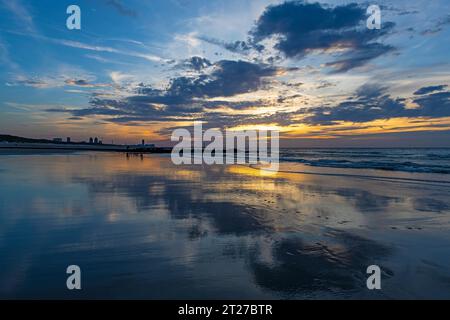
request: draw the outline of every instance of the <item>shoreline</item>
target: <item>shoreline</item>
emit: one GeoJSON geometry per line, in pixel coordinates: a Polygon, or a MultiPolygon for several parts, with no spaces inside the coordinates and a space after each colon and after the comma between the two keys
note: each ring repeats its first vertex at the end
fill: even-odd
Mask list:
{"type": "MultiPolygon", "coordinates": [[[[317,166],[280,159],[279,164],[279,169],[275,171],[268,169],[264,169],[258,164],[243,164],[243,166],[251,168],[253,170],[263,170],[267,175],[276,174],[292,174],[315,175],[329,177],[341,177],[376,180],[387,182],[392,182],[416,184],[436,184],[447,188],[450,184],[450,174],[421,171],[386,170],[375,168],[359,168],[324,166],[317,166]]],[[[0,155],[42,154],[59,154],[82,152],[91,152],[131,154],[142,155],[148,154],[161,155],[166,155],[172,152],[171,148],[165,147],[139,148],[142,146],[136,145],[126,149],[127,145],[106,145],[60,144],[15,143],[3,144],[0,143],[0,155]]]]}
{"type": "Polygon", "coordinates": [[[121,145],[101,145],[79,144],[67,144],[25,143],[9,143],[7,144],[0,144],[0,150],[8,149],[21,150],[59,150],[82,151],[94,151],[117,152],[122,152],[131,153],[135,152],[140,153],[170,153],[172,148],[158,147],[148,147],[136,145],[135,146],[121,145]]]}

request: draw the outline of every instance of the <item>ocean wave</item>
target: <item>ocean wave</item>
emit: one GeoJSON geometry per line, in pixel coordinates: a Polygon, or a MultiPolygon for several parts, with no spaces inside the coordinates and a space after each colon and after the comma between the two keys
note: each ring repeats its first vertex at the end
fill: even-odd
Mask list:
{"type": "Polygon", "coordinates": [[[315,167],[351,168],[356,169],[373,169],[391,171],[419,172],[424,173],[429,173],[450,174],[450,165],[427,163],[420,163],[409,161],[372,161],[370,160],[354,161],[347,159],[306,159],[281,156],[279,160],[287,162],[296,162],[315,167]]]}

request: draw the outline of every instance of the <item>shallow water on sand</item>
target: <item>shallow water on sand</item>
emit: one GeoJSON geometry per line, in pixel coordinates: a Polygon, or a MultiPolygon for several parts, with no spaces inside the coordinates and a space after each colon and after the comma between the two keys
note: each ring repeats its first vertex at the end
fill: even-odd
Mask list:
{"type": "Polygon", "coordinates": [[[0,155],[0,298],[271,298],[450,298],[450,184],[431,174],[426,177],[412,173],[400,177],[384,172],[381,179],[364,177],[369,174],[377,176],[378,172],[349,169],[341,176],[335,167],[332,173],[323,168],[314,168],[315,174],[293,173],[294,169],[285,164],[281,166],[283,172],[273,173],[243,166],[172,166],[169,156],[149,155],[140,156],[109,153],[29,154],[0,155]],[[66,290],[66,267],[73,264],[80,265],[82,272],[82,291],[66,290]],[[366,288],[366,268],[374,263],[382,268],[382,290],[371,291],[366,288]]]}

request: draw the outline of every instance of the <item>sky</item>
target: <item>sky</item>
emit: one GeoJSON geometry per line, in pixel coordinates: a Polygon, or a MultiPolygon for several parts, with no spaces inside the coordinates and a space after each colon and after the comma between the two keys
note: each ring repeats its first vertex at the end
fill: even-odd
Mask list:
{"type": "Polygon", "coordinates": [[[233,129],[278,129],[283,147],[450,147],[450,4],[448,0],[354,1],[186,0],[38,0],[0,0],[0,133],[37,138],[71,137],[73,141],[83,141],[94,135],[109,143],[136,143],[143,139],[163,145],[169,145],[171,132],[177,128],[190,128],[194,121],[203,121],[203,128],[233,129]],[[67,29],[67,6],[77,4],[81,11],[81,30],[67,29]],[[376,4],[381,10],[381,29],[368,29],[367,7],[376,4]]]}

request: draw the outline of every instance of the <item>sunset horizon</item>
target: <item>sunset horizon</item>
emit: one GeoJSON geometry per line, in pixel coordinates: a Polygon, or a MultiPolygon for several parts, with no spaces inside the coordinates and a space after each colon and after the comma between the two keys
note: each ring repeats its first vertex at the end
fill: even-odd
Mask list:
{"type": "Polygon", "coordinates": [[[447,13],[436,10],[439,6],[421,6],[420,1],[399,3],[395,6],[380,3],[382,10],[380,29],[367,29],[366,22],[368,16],[365,4],[334,1],[326,3],[294,1],[290,2],[268,1],[213,3],[198,1],[188,5],[182,1],[166,3],[130,1],[127,5],[112,1],[95,1],[83,12],[80,30],[71,30],[65,27],[65,3],[61,2],[42,13],[41,7],[23,1],[3,1],[1,13],[1,104],[0,133],[29,137],[48,138],[69,136],[80,141],[90,136],[101,136],[104,140],[130,143],[144,139],[170,146],[170,134],[175,128],[192,126],[193,121],[202,121],[210,128],[271,127],[280,130],[281,146],[292,147],[330,146],[387,147],[450,147],[449,66],[447,56],[450,19],[447,13]],[[108,23],[100,22],[95,16],[101,12],[108,23]],[[39,53],[28,49],[39,45],[39,53]]]}

